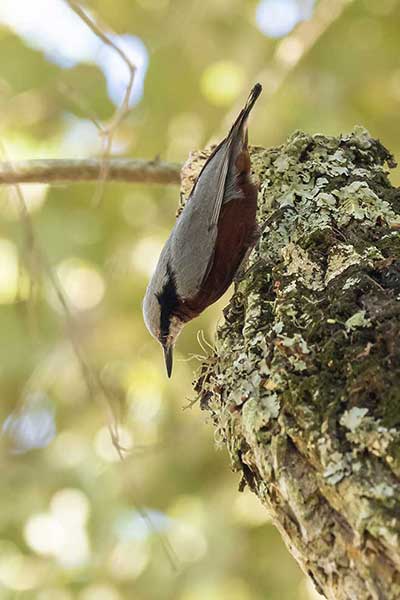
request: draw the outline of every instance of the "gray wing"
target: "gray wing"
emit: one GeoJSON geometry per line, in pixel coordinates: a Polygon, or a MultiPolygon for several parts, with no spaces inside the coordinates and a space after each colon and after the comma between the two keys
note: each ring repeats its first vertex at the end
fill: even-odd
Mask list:
{"type": "Polygon", "coordinates": [[[233,198],[239,197],[242,193],[236,181],[237,175],[235,165],[235,161],[239,153],[247,143],[247,118],[256,100],[261,92],[261,86],[257,83],[250,93],[248,100],[235,121],[227,137],[214,151],[205,164],[195,184],[189,199],[176,224],[169,240],[169,251],[171,268],[175,274],[179,273],[176,282],[178,295],[184,298],[190,298],[196,295],[212,264],[212,259],[214,254],[218,229],[218,222],[222,205],[233,198]]]}
{"type": "Polygon", "coordinates": [[[190,298],[196,295],[211,263],[215,248],[218,228],[218,219],[225,195],[226,181],[229,169],[230,157],[230,143],[225,140],[202,170],[190,197],[175,226],[170,238],[170,259],[173,272],[180,274],[176,281],[178,295],[185,298],[190,298]]]}

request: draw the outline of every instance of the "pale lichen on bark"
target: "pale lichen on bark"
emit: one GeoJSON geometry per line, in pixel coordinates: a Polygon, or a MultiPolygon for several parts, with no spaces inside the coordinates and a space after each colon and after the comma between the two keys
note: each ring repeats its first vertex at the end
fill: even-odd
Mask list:
{"type": "MultiPolygon", "coordinates": [[[[394,227],[400,220],[400,191],[390,184],[386,168],[395,165],[389,152],[361,127],[339,138],[295,132],[284,145],[273,149],[252,148],[253,173],[260,185],[258,218],[263,231],[258,247],[253,251],[247,276],[239,283],[225,312],[225,321],[216,334],[216,352],[203,365],[196,386],[202,407],[211,413],[218,437],[226,443],[234,470],[242,471],[242,484],[248,484],[264,503],[294,556],[324,595],[334,600],[400,598],[400,316],[400,234],[394,227]]],[[[186,195],[206,154],[193,155],[183,170],[183,190],[186,195]]]]}

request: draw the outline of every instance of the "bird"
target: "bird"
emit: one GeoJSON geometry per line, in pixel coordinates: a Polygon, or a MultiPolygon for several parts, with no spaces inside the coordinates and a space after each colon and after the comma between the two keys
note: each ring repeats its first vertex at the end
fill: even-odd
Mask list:
{"type": "Polygon", "coordinates": [[[194,184],[184,208],[180,214],[162,250],[154,272],[147,287],[143,302],[143,315],[145,324],[150,333],[162,346],[167,374],[171,378],[173,363],[173,352],[176,340],[184,325],[196,317],[223,295],[234,279],[240,267],[251,251],[257,239],[257,225],[256,218],[258,187],[251,179],[251,164],[248,146],[248,117],[263,88],[258,82],[252,89],[245,104],[233,124],[228,134],[215,148],[204,164],[194,184]]]}

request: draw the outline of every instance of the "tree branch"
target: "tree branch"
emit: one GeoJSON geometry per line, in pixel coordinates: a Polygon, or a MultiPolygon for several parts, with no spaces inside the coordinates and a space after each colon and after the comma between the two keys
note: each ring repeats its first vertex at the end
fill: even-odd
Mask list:
{"type": "MultiPolygon", "coordinates": [[[[237,286],[216,336],[215,349],[203,365],[196,386],[202,408],[211,413],[216,430],[216,438],[226,443],[233,467],[242,474],[241,487],[248,485],[266,507],[294,557],[328,600],[397,600],[400,596],[400,343],[400,232],[390,229],[400,216],[400,190],[391,186],[386,169],[396,164],[388,151],[360,127],[351,134],[339,137],[311,136],[296,131],[283,146],[269,149],[252,148],[252,165],[260,185],[258,215],[263,231],[246,276],[237,286]]],[[[192,157],[192,170],[186,164],[182,181],[186,186],[186,171],[191,179],[205,158],[192,157]]]]}
{"type": "MultiPolygon", "coordinates": [[[[80,160],[70,159],[39,159],[23,161],[0,162],[0,184],[31,183],[72,183],[86,181],[97,181],[104,167],[104,161],[100,159],[84,159],[80,160]]],[[[107,161],[107,180],[135,183],[170,185],[179,185],[181,164],[176,163],[169,163],[156,160],[152,161],[147,161],[139,159],[111,159],[107,161]]]]}

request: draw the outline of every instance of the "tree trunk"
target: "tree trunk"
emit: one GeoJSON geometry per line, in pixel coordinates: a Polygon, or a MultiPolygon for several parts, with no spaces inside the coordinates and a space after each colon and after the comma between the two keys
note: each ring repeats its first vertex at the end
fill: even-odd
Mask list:
{"type": "MultiPolygon", "coordinates": [[[[400,218],[400,191],[390,185],[385,165],[395,166],[389,151],[360,128],[348,135],[337,138],[295,132],[284,145],[269,150],[252,148],[253,175],[260,181],[259,220],[263,233],[243,277],[225,311],[225,323],[218,329],[214,354],[206,359],[195,386],[203,409],[211,413],[218,438],[227,444],[233,468],[242,474],[241,486],[248,485],[266,506],[293,556],[314,582],[318,591],[330,599],[400,599],[400,232],[396,229],[400,218]]],[[[188,191],[206,155],[196,154],[183,169],[183,191],[188,191]]]]}

